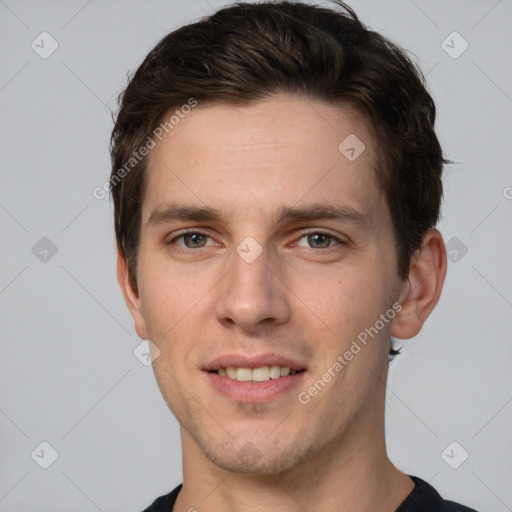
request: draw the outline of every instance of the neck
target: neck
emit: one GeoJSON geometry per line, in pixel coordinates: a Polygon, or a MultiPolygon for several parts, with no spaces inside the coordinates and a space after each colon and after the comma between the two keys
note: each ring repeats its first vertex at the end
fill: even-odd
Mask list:
{"type": "Polygon", "coordinates": [[[183,463],[183,486],[173,512],[182,512],[194,510],[222,510],[228,512],[285,512],[309,510],[320,510],[327,512],[346,510],[394,512],[411,491],[414,485],[411,479],[392,464],[386,453],[383,422],[384,412],[382,411],[382,421],[371,423],[365,418],[353,425],[351,429],[298,467],[284,473],[267,476],[235,473],[222,469],[206,458],[190,435],[182,429],[183,463]]]}

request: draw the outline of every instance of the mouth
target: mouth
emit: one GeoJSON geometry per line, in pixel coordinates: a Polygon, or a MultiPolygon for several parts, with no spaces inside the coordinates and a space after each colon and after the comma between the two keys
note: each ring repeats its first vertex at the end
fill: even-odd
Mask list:
{"type": "Polygon", "coordinates": [[[270,380],[275,380],[292,376],[305,371],[305,369],[291,369],[290,367],[275,365],[270,366],[264,366],[252,368],[227,366],[229,367],[221,367],[216,370],[210,370],[209,373],[213,373],[223,377],[242,382],[266,382],[270,380]]]}
{"type": "Polygon", "coordinates": [[[269,402],[278,398],[285,398],[287,394],[298,388],[303,381],[308,370],[304,364],[286,357],[281,357],[274,354],[267,354],[256,357],[250,357],[239,355],[228,355],[220,357],[203,368],[209,383],[214,391],[233,401],[240,403],[262,403],[269,402]]]}

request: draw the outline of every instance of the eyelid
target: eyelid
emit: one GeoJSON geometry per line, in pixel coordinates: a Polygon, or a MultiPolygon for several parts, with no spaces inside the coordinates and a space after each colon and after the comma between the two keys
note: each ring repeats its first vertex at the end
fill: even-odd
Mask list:
{"type": "MultiPolygon", "coordinates": [[[[300,240],[306,236],[313,234],[321,234],[329,237],[336,242],[333,246],[323,248],[305,247],[297,245],[299,247],[315,251],[320,250],[325,251],[334,247],[337,245],[348,245],[349,241],[342,238],[338,235],[336,235],[327,230],[319,228],[316,229],[310,228],[306,229],[300,230],[299,236],[295,238],[292,244],[297,244],[299,240],[300,240]]],[[[168,245],[175,244],[177,240],[188,234],[199,234],[213,241],[213,237],[200,228],[189,228],[172,234],[171,238],[165,238],[164,245],[168,245]]],[[[211,244],[193,249],[176,244],[181,250],[188,251],[192,251],[196,252],[200,249],[210,247],[215,244],[211,244]]]]}
{"type": "MultiPolygon", "coordinates": [[[[214,238],[204,231],[200,229],[189,228],[185,230],[177,232],[172,234],[171,238],[165,238],[164,245],[168,245],[175,244],[178,239],[182,238],[188,234],[198,234],[212,240],[214,238]]],[[[193,249],[183,246],[177,244],[182,250],[189,251],[196,251],[205,247],[211,246],[212,244],[197,248],[197,249],[193,249]]]]}
{"type": "Polygon", "coordinates": [[[326,248],[315,248],[311,247],[308,249],[315,250],[326,250],[332,248],[337,245],[348,245],[349,243],[348,239],[343,239],[340,235],[336,235],[325,229],[318,228],[316,229],[308,229],[301,231],[298,237],[296,238],[294,243],[296,243],[300,240],[306,236],[314,234],[320,234],[325,235],[337,242],[334,246],[330,246],[326,248]]]}

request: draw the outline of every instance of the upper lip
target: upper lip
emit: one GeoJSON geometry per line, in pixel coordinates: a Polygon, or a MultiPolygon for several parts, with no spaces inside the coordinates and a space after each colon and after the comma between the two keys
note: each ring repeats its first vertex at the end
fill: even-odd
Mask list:
{"type": "Polygon", "coordinates": [[[221,368],[233,367],[238,368],[255,368],[267,366],[274,366],[287,367],[291,370],[302,370],[306,368],[305,365],[298,361],[287,356],[267,353],[256,356],[252,356],[236,354],[227,354],[218,357],[206,365],[203,370],[208,371],[217,370],[221,368]]]}

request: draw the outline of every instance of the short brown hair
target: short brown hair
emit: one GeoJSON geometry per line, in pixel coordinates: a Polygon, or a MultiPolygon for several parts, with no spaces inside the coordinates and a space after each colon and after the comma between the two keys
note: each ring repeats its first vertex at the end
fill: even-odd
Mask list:
{"type": "Polygon", "coordinates": [[[137,256],[141,225],[141,210],[145,187],[146,157],[139,161],[119,180],[119,171],[152,134],[168,113],[194,99],[200,106],[218,102],[240,105],[249,104],[281,92],[324,101],[335,106],[350,105],[365,116],[378,145],[377,180],[384,192],[392,217],[398,264],[397,272],[402,279],[408,275],[411,256],[421,245],[424,234],[438,222],[442,192],[441,173],[445,160],[434,130],[436,112],[434,103],[424,84],[424,77],[403,50],[379,34],[366,28],[351,8],[336,0],[341,10],[288,1],[252,3],[238,2],[194,23],[182,27],[164,37],[146,57],[119,98],[120,109],[111,138],[112,173],[110,182],[114,205],[115,231],[119,248],[127,263],[132,284],[137,291],[137,256]]]}

